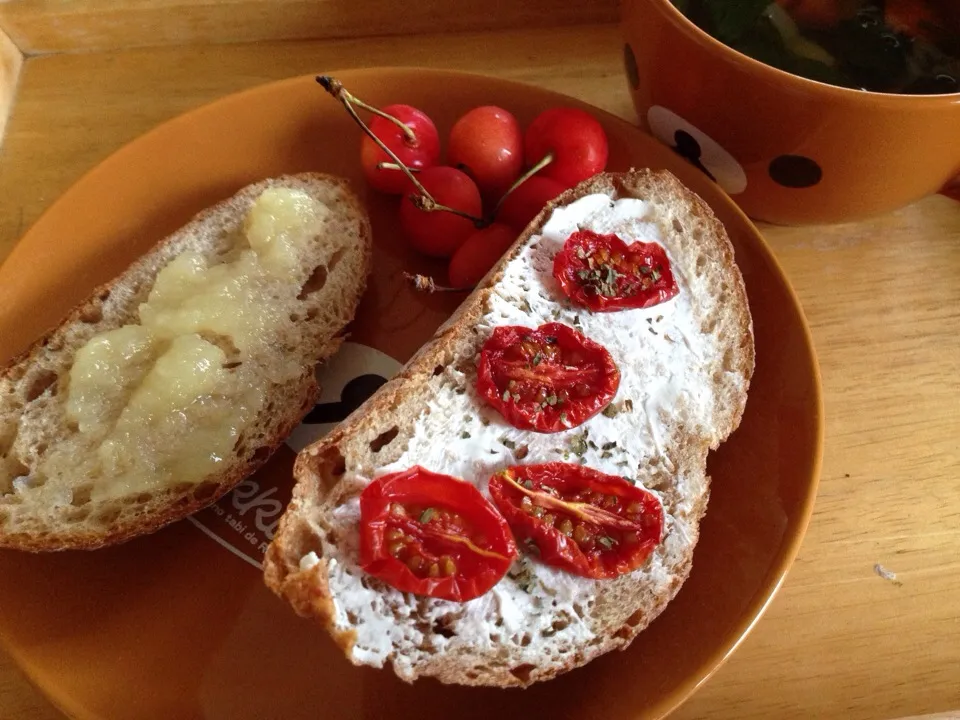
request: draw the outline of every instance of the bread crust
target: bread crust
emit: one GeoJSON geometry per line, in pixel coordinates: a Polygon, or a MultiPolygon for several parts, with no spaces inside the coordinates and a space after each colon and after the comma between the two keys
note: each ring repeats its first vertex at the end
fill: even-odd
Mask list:
{"type": "Polygon", "coordinates": [[[420,661],[412,672],[400,676],[407,681],[427,675],[446,683],[494,686],[526,686],[561,674],[613,649],[624,649],[666,607],[689,575],[700,521],[707,508],[710,478],[705,475],[706,456],[735,430],[742,416],[754,363],[752,324],[745,289],[727,233],[708,205],[667,172],[645,170],[600,174],[549,202],[504,256],[451,317],[396,376],[327,436],[301,451],[293,469],[298,484],[265,558],[265,582],[276,594],[288,601],[299,615],[317,618],[356,664],[350,652],[355,635],[334,626],[334,600],[327,582],[328,559],[323,556],[324,516],[358,491],[342,479],[347,457],[351,468],[370,474],[376,467],[364,449],[390,425],[398,428],[397,444],[403,445],[409,440],[409,427],[429,397],[429,382],[434,370],[476,350],[472,330],[484,314],[491,291],[502,279],[508,263],[517,258],[555,210],[591,193],[606,193],[615,198],[634,197],[657,202],[677,201],[699,225],[696,238],[707,261],[716,263],[725,296],[716,331],[730,333],[729,356],[724,358],[725,368],[746,382],[734,393],[722,387],[717,391],[730,393],[729,401],[703,437],[689,438],[678,443],[677,471],[702,472],[701,490],[684,513],[692,532],[668,584],[654,595],[630,584],[629,575],[604,583],[602,593],[610,599],[626,598],[632,609],[622,622],[619,609],[609,612],[610,621],[597,640],[563,662],[522,669],[483,667],[479,673],[462,659],[443,654],[420,661]],[[301,570],[300,559],[311,551],[318,555],[319,563],[301,570]]]}
{"type": "MultiPolygon", "coordinates": [[[[136,319],[136,312],[160,269],[185,250],[201,250],[214,255],[218,241],[241,226],[246,211],[263,190],[272,187],[291,187],[305,190],[314,197],[322,195],[334,205],[333,212],[356,230],[356,239],[339,265],[336,304],[324,303],[334,309],[302,322],[306,338],[310,343],[310,356],[298,376],[271,388],[267,402],[274,409],[264,421],[264,409],[253,423],[267,431],[219,474],[192,486],[161,491],[131,512],[121,512],[116,521],[105,528],[40,527],[22,531],[4,529],[0,522],[0,547],[39,552],[73,549],[92,550],[153,532],[210,505],[267,462],[315,403],[319,392],[313,367],[333,355],[343,342],[342,332],[352,319],[366,285],[372,258],[372,232],[365,208],[343,179],[320,173],[304,173],[267,179],[243,188],[238,193],[198,213],[186,225],[160,241],[115,278],[95,289],[89,297],[24,351],[0,367],[0,458],[11,449],[3,447],[4,419],[9,429],[14,415],[37,399],[53,403],[61,379],[32,399],[31,385],[48,373],[58,371],[62,375],[70,368],[75,349],[90,337],[136,319]]],[[[0,514],[4,511],[4,495],[0,492],[0,514]]]]}

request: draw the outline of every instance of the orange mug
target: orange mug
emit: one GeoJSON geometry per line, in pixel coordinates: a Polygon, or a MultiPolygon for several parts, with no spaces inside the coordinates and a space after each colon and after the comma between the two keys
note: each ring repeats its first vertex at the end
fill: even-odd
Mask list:
{"type": "Polygon", "coordinates": [[[741,54],[702,31],[667,0],[621,0],[621,18],[626,74],[641,126],[709,174],[752,218],[780,224],[803,224],[853,221],[888,212],[945,189],[960,173],[960,94],[932,95],[893,95],[834,87],[786,73],[741,54]]]}

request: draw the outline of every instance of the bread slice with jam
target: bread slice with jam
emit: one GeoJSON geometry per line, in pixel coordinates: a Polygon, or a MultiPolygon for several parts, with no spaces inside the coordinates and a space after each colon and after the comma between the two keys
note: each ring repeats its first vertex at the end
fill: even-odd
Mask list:
{"type": "Polygon", "coordinates": [[[365,287],[371,256],[371,231],[365,209],[340,178],[311,173],[273,178],[252,185],[205,211],[151,249],[114,280],[98,288],[60,323],[19,356],[0,366],[0,547],[39,551],[98,548],[151,532],[215,501],[265,462],[316,401],[314,366],[336,352],[365,287]]]}

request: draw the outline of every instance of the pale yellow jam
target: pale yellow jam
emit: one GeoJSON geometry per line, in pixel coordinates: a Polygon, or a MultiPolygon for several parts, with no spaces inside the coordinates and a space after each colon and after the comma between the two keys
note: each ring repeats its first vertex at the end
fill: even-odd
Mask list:
{"type": "Polygon", "coordinates": [[[307,244],[319,231],[329,209],[300,190],[268,189],[254,202],[232,251],[213,264],[197,252],[182,252],[158,273],[148,298],[139,308],[140,325],[128,325],[96,335],[78,350],[69,377],[66,418],[78,431],[48,455],[43,472],[49,477],[57,475],[91,480],[90,499],[103,500],[199,482],[229,460],[242,433],[261,410],[266,383],[283,381],[302,371],[297,362],[278,358],[277,346],[299,340],[298,326],[290,316],[300,288],[309,274],[302,259],[307,244]]]}

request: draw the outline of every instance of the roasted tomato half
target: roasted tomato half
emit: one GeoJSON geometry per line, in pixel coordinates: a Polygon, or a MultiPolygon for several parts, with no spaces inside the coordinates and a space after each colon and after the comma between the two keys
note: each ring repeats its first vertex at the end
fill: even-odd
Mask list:
{"type": "Polygon", "coordinates": [[[517,541],[545,563],[588,578],[612,578],[631,571],[641,566],[660,541],[663,527],[663,509],[655,496],[620,477],[607,475],[591,468],[562,462],[544,464],[512,467],[495,474],[488,483],[491,496],[513,530],[517,541]]]}
{"type": "Polygon", "coordinates": [[[578,426],[605,408],[615,396],[619,385],[620,373],[609,352],[602,346],[562,323],[547,323],[535,329],[518,326],[496,327],[481,349],[477,385],[478,392],[514,427],[546,433],[557,432],[578,426]]]}
{"type": "Polygon", "coordinates": [[[576,303],[598,312],[651,307],[674,297],[679,292],[665,250],[659,244],[638,242],[628,245],[616,235],[601,235],[585,229],[574,233],[568,238],[560,252],[555,256],[553,273],[567,296],[576,303]]]}
{"type": "Polygon", "coordinates": [[[456,601],[466,601],[484,594],[503,577],[516,555],[516,546],[509,528],[504,519],[474,486],[464,481],[415,466],[405,471],[383,476],[366,487],[360,497],[360,559],[362,569],[401,591],[456,601]]]}

